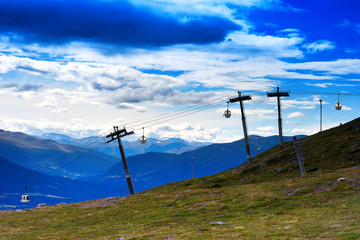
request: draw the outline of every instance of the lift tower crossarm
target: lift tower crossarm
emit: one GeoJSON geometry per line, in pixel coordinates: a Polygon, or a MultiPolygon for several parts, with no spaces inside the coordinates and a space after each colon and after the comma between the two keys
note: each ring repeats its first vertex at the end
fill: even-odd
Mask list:
{"type": "Polygon", "coordinates": [[[252,164],[252,160],[251,155],[249,141],[247,131],[247,127],[246,123],[245,114],[243,106],[243,101],[251,100],[251,98],[249,95],[241,96],[241,94],[238,90],[238,97],[230,99],[229,100],[230,103],[238,102],[240,103],[240,107],[242,118],[242,122],[244,134],[245,144],[246,145],[247,157],[248,164],[252,164]]]}
{"type": "Polygon", "coordinates": [[[134,132],[133,131],[129,132],[127,132],[125,128],[119,130],[117,126],[114,126],[114,132],[111,133],[106,136],[106,138],[112,138],[106,142],[109,143],[117,139],[118,140],[119,148],[123,164],[126,176],[127,183],[129,188],[130,195],[134,195],[134,190],[130,174],[129,172],[127,163],[124,150],[121,142],[121,138],[126,136],[129,135],[134,134],[134,132]]]}
{"type": "Polygon", "coordinates": [[[282,127],[281,110],[280,96],[281,97],[289,97],[289,92],[281,92],[279,91],[279,87],[277,87],[277,92],[267,93],[267,97],[277,97],[278,113],[278,118],[279,136],[279,145],[281,151],[283,148],[283,142],[282,127]]]}
{"type": "Polygon", "coordinates": [[[239,102],[241,101],[252,100],[250,96],[248,95],[244,95],[246,96],[240,96],[235,98],[229,99],[229,101],[230,103],[239,102]]]}
{"type": "Polygon", "coordinates": [[[132,130],[131,132],[127,132],[125,128],[124,128],[120,130],[118,130],[118,127],[114,127],[115,132],[109,134],[105,137],[107,138],[111,137],[112,138],[105,143],[109,143],[117,139],[117,137],[121,137],[120,138],[124,137],[128,135],[134,134],[134,133],[132,130]]]}

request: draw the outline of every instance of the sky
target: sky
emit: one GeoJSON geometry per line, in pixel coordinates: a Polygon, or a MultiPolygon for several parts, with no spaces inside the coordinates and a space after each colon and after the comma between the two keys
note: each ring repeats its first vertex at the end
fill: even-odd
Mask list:
{"type": "Polygon", "coordinates": [[[39,136],[45,133],[65,134],[76,138],[105,135],[111,131],[113,126],[125,127],[136,132],[127,139],[135,139],[144,133],[147,137],[162,138],[178,137],[190,141],[219,142],[230,142],[243,138],[239,103],[230,103],[231,118],[225,119],[222,114],[226,109],[228,100],[241,94],[251,96],[252,100],[243,102],[249,135],[269,136],[278,134],[276,98],[268,98],[266,93],[276,91],[277,86],[282,92],[289,92],[290,96],[281,98],[283,134],[287,136],[318,133],[320,126],[320,99],[322,99],[322,128],[327,129],[357,118],[360,106],[360,3],[356,0],[171,0],[2,0],[0,7],[0,129],[39,136]],[[338,101],[343,105],[340,111],[333,108],[338,101]]]}

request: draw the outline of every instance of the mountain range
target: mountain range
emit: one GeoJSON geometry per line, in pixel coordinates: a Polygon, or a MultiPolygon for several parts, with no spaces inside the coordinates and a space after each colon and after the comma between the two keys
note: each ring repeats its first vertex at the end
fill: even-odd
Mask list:
{"type": "MultiPolygon", "coordinates": [[[[223,143],[213,144],[191,151],[179,154],[159,153],[148,153],[131,156],[127,158],[130,174],[133,178],[134,187],[136,191],[140,191],[167,183],[189,179],[192,177],[192,162],[194,157],[194,178],[215,174],[238,166],[246,161],[245,141],[242,139],[231,143],[223,143]]],[[[278,144],[279,139],[278,136],[263,137],[252,135],[249,136],[250,148],[253,156],[263,152],[268,149],[278,144]]],[[[112,167],[102,175],[91,178],[99,182],[105,182],[115,184],[125,184],[125,176],[122,162],[120,162],[112,167]]],[[[284,137],[284,142],[292,140],[292,137],[284,137]]],[[[299,138],[305,137],[303,136],[296,136],[299,138]]],[[[92,181],[90,177],[87,181],[92,181]]]]}
{"type": "MultiPolygon", "coordinates": [[[[22,133],[4,131],[0,130],[0,165],[1,169],[0,182],[0,205],[22,207],[18,201],[25,185],[29,186],[32,196],[38,196],[38,202],[43,201],[52,204],[71,198],[75,201],[98,198],[114,195],[123,196],[129,194],[125,178],[123,165],[119,157],[89,148],[80,145],[76,146],[57,142],[53,140],[36,138],[22,133]],[[44,196],[55,196],[50,198],[44,196]]],[[[169,139],[164,141],[150,140],[147,150],[152,149],[166,152],[149,152],[127,157],[130,172],[136,193],[166,183],[192,178],[192,162],[194,157],[194,176],[199,177],[211,175],[238,166],[246,161],[245,145],[243,139],[232,143],[212,144],[198,148],[198,144],[188,147],[196,150],[176,154],[167,152],[177,151],[181,145],[180,139],[169,139]]],[[[250,146],[253,156],[266,150],[278,144],[278,136],[266,137],[250,136],[250,146]]],[[[292,139],[289,137],[284,137],[285,142],[292,139]]],[[[68,138],[69,142],[73,144],[73,138],[68,138]]],[[[128,148],[124,148],[127,156],[128,148]]],[[[67,138],[62,136],[63,141],[67,138]]]]}
{"type": "MultiPolygon", "coordinates": [[[[142,144],[138,141],[128,141],[123,139],[122,142],[123,145],[126,150],[126,155],[131,156],[151,152],[171,153],[178,154],[189,151],[194,150],[201,147],[206,146],[211,144],[210,142],[206,142],[186,141],[182,139],[178,138],[156,139],[152,138],[147,138],[146,144],[142,144]]],[[[37,137],[43,139],[53,140],[60,143],[78,146],[83,146],[95,141],[105,142],[106,140],[100,137],[73,138],[66,135],[54,133],[48,133],[37,137]]],[[[119,151],[118,144],[115,142],[110,142],[112,143],[102,145],[97,148],[98,151],[115,156],[120,156],[119,151]]]]}

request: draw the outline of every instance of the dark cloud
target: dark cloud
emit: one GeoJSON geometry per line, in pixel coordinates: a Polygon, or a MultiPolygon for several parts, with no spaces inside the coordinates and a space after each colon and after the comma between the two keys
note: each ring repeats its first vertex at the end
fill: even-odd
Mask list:
{"type": "Polygon", "coordinates": [[[124,86],[108,86],[101,84],[97,82],[92,82],[91,85],[93,89],[101,91],[101,90],[114,91],[115,91],[123,87],[124,86]]]}
{"type": "Polygon", "coordinates": [[[185,104],[199,105],[206,104],[208,100],[215,96],[213,92],[201,92],[197,93],[192,91],[185,93],[180,92],[169,87],[164,86],[158,87],[160,86],[152,88],[130,89],[129,88],[116,92],[116,94],[107,100],[107,103],[111,105],[115,105],[119,108],[128,108],[129,105],[125,104],[136,104],[144,102],[148,102],[165,103],[175,105],[187,105],[185,104]]]}
{"type": "Polygon", "coordinates": [[[116,103],[120,103],[124,102],[133,104],[136,103],[144,102],[149,101],[164,101],[168,98],[172,96],[175,92],[170,88],[165,86],[163,87],[146,88],[130,89],[124,89],[123,91],[119,91],[116,95],[111,101],[116,103]]]}
{"type": "Polygon", "coordinates": [[[4,89],[13,88],[15,92],[20,92],[35,91],[35,92],[39,91],[40,87],[41,89],[42,87],[41,85],[29,84],[24,84],[6,83],[2,83],[4,84],[0,84],[0,88],[6,88],[4,89]]]}
{"type": "Polygon", "coordinates": [[[184,16],[191,20],[182,22],[173,17],[157,14],[144,8],[134,7],[128,1],[64,0],[13,0],[9,1],[0,1],[0,33],[6,34],[10,33],[19,35],[22,38],[16,38],[20,41],[37,42],[49,44],[57,44],[75,40],[108,43],[117,45],[134,46],[161,46],[182,43],[194,43],[201,44],[222,41],[227,34],[231,31],[239,29],[239,26],[227,19],[217,17],[205,16],[197,16],[195,19],[190,16],[184,16]]]}
{"type": "Polygon", "coordinates": [[[156,130],[161,131],[166,131],[171,132],[175,130],[173,127],[169,126],[163,126],[161,127],[160,127],[156,130]]]}
{"type": "Polygon", "coordinates": [[[29,84],[24,84],[20,85],[17,87],[17,91],[20,92],[31,91],[35,91],[35,92],[39,91],[40,87],[41,89],[42,87],[41,85],[29,84]]]}
{"type": "Polygon", "coordinates": [[[43,74],[45,75],[49,73],[49,72],[37,69],[32,67],[24,66],[18,66],[17,69],[22,70],[23,70],[34,73],[38,73],[43,74]]]}
{"type": "Polygon", "coordinates": [[[2,83],[4,84],[0,84],[0,88],[14,88],[18,86],[17,84],[11,83],[2,83]]]}

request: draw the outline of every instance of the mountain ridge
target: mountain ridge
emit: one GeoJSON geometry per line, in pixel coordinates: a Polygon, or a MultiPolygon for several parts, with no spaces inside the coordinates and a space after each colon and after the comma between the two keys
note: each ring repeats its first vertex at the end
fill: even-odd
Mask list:
{"type": "MultiPolygon", "coordinates": [[[[157,152],[176,153],[178,154],[212,144],[209,142],[205,142],[187,141],[180,138],[167,138],[163,139],[147,138],[147,142],[145,144],[141,144],[138,140],[133,141],[129,141],[125,139],[121,140],[126,151],[127,156],[131,156],[140,154],[148,152],[157,152]]],[[[61,143],[69,144],[77,146],[81,146],[85,144],[90,141],[98,139],[99,137],[73,138],[66,135],[53,133],[48,133],[36,137],[43,139],[48,139],[57,141],[61,143]]],[[[120,156],[117,143],[109,143],[109,144],[101,146],[97,149],[101,152],[115,156],[120,156]]]]}

